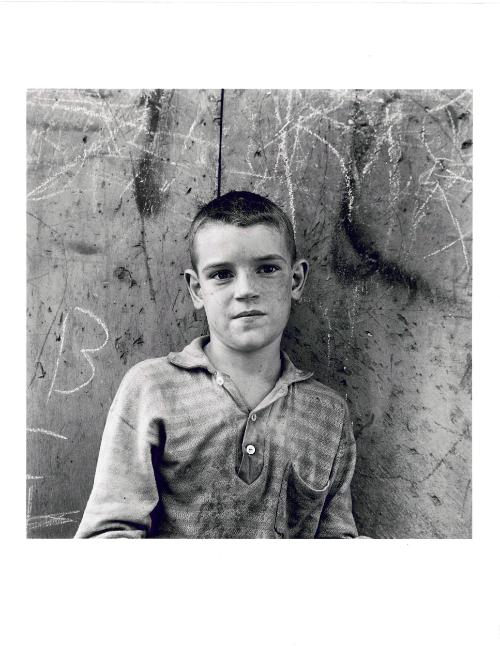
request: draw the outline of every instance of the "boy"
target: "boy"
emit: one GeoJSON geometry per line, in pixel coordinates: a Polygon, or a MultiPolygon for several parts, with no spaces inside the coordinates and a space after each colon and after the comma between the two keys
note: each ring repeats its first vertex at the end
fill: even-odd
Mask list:
{"type": "Polygon", "coordinates": [[[76,537],[308,538],[320,537],[345,538],[358,536],[351,510],[350,483],[355,465],[355,442],[345,401],[329,388],[312,379],[312,373],[300,371],[280,349],[281,338],[290,314],[291,301],[300,299],[308,273],[308,262],[297,258],[292,224],[280,208],[264,197],[248,192],[229,192],[202,207],[192,222],[189,239],[192,268],[184,273],[195,309],[205,309],[210,335],[193,340],[183,351],[138,363],[125,375],[110,409],[103,436],[94,487],[76,537]]]}

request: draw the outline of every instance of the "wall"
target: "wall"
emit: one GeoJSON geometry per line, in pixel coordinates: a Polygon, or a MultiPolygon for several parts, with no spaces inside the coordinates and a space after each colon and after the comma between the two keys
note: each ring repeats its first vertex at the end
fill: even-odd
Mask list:
{"type": "MultiPolygon", "coordinates": [[[[375,537],[469,537],[471,533],[471,197],[472,133],[471,94],[466,91],[302,91],[228,90],[224,91],[221,189],[257,190],[282,204],[292,217],[300,249],[313,263],[306,296],[295,307],[285,335],[285,348],[298,361],[349,399],[357,439],[358,462],[353,484],[354,509],[360,532],[375,537]]],[[[90,492],[106,412],[124,372],[139,360],[177,349],[206,328],[201,316],[195,317],[183,284],[187,228],[197,206],[217,195],[221,91],[154,91],[38,90],[27,93],[28,148],[28,335],[27,532],[32,537],[72,537],[90,492]]]]}

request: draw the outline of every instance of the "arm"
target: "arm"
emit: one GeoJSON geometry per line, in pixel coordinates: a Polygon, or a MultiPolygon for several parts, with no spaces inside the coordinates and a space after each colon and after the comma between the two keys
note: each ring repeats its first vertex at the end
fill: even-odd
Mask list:
{"type": "Polygon", "coordinates": [[[356,446],[348,409],[346,403],[342,431],[337,452],[334,461],[332,471],[332,483],[325,502],[316,534],[316,538],[356,538],[358,534],[352,513],[352,506],[350,484],[354,472],[356,457],[356,446]]]}
{"type": "Polygon", "coordinates": [[[93,488],[79,528],[75,538],[145,538],[151,527],[151,513],[159,500],[153,464],[152,456],[154,449],[160,444],[158,427],[148,416],[148,402],[144,382],[138,369],[134,367],[123,379],[110,409],[103,434],[93,488]]]}

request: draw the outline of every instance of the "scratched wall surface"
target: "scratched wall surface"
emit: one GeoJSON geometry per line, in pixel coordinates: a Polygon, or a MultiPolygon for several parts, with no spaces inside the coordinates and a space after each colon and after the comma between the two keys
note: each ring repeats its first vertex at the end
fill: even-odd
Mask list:
{"type": "Polygon", "coordinates": [[[467,91],[375,91],[228,91],[224,108],[223,189],[247,187],[270,196],[288,209],[294,221],[299,245],[313,266],[304,299],[294,311],[286,336],[286,347],[297,360],[315,371],[318,378],[348,397],[357,439],[358,459],[353,485],[354,509],[360,533],[375,537],[470,537],[471,530],[471,200],[472,96],[467,91]]]}
{"type": "Polygon", "coordinates": [[[27,421],[28,535],[35,537],[64,537],[73,536],[90,492],[105,416],[122,376],[131,365],[147,357],[163,355],[200,333],[203,322],[195,321],[180,274],[185,266],[185,233],[197,204],[215,197],[219,134],[219,91],[29,91],[27,95],[28,227],[28,400],[27,421]]]}
{"type": "MultiPolygon", "coordinates": [[[[359,532],[372,537],[470,537],[471,531],[471,288],[472,97],[469,91],[312,91],[225,90],[224,99],[221,189],[255,190],[279,202],[292,216],[300,248],[313,265],[304,298],[294,308],[284,343],[289,354],[349,400],[357,440],[358,461],[352,489],[359,532]]],[[[216,195],[219,137],[220,91],[37,91],[28,92],[28,519],[29,537],[72,537],[90,491],[105,415],[122,375],[134,362],[179,348],[204,329],[204,321],[195,319],[182,282],[188,224],[197,205],[216,195]]]]}

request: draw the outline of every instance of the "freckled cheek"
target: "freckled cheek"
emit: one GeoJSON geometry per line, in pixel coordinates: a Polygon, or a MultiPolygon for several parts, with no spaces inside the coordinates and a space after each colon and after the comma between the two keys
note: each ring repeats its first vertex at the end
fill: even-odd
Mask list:
{"type": "Polygon", "coordinates": [[[282,279],[274,281],[270,284],[265,297],[268,307],[268,311],[273,312],[273,316],[276,324],[282,326],[289,318],[291,302],[291,280],[288,280],[285,276],[282,279]]]}
{"type": "Polygon", "coordinates": [[[291,299],[291,282],[286,276],[271,282],[265,292],[266,297],[273,300],[282,303],[284,303],[291,299]]]}
{"type": "Polygon", "coordinates": [[[225,299],[224,290],[216,289],[212,287],[206,287],[202,289],[202,295],[206,303],[216,306],[223,303],[225,299]]]}
{"type": "Polygon", "coordinates": [[[220,321],[224,318],[224,316],[228,309],[227,298],[222,291],[211,289],[206,289],[203,294],[203,298],[207,317],[220,321]]]}

